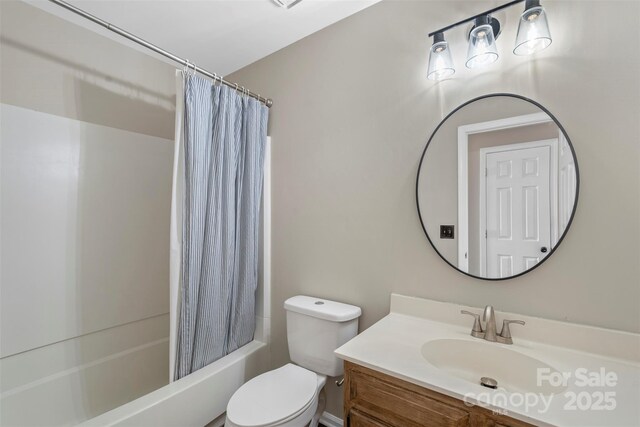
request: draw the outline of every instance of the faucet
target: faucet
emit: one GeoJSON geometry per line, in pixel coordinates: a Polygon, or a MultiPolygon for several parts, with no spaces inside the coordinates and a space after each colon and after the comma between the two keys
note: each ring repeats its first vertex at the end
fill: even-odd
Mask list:
{"type": "Polygon", "coordinates": [[[495,314],[494,309],[491,305],[487,305],[484,310],[483,316],[483,320],[485,323],[484,339],[491,342],[497,342],[496,333],[496,329],[495,314]]]}
{"type": "Polygon", "coordinates": [[[496,326],[495,313],[494,309],[491,305],[487,305],[484,310],[482,318],[485,324],[484,329],[480,320],[480,315],[465,310],[461,310],[461,314],[470,315],[474,317],[474,322],[471,333],[471,336],[478,338],[484,339],[491,342],[496,342],[504,344],[513,344],[512,338],[509,325],[513,323],[525,325],[525,322],[521,320],[514,320],[504,319],[502,329],[500,333],[496,335],[496,326]]]}

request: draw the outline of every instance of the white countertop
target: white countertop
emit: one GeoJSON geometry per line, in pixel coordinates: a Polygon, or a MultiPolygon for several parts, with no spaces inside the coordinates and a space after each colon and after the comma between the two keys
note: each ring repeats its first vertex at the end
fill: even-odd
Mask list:
{"type": "MultiPolygon", "coordinates": [[[[430,364],[422,355],[421,349],[426,342],[438,339],[452,339],[487,342],[470,336],[472,318],[458,314],[462,308],[480,313],[481,309],[397,295],[392,295],[391,313],[338,349],[335,353],[343,359],[447,395],[492,409],[511,417],[537,425],[568,426],[638,427],[640,423],[640,335],[530,317],[511,314],[505,318],[526,320],[527,326],[512,326],[514,345],[488,344],[507,348],[542,361],[559,371],[571,373],[566,390],[552,396],[546,396],[549,406],[543,401],[527,406],[519,403],[520,397],[502,390],[492,390],[454,376],[430,364]],[[580,386],[574,374],[580,368],[590,375],[604,370],[617,376],[614,386],[580,386]],[[615,403],[615,409],[580,409],[580,407],[594,407],[605,393],[609,393],[608,402],[600,402],[600,407],[611,407],[615,403]],[[548,337],[555,345],[532,340],[518,337],[548,337]],[[498,393],[507,402],[495,401],[498,393]],[[523,332],[531,328],[538,328],[533,332],[523,332]]],[[[506,315],[496,312],[498,326],[506,315]]]]}

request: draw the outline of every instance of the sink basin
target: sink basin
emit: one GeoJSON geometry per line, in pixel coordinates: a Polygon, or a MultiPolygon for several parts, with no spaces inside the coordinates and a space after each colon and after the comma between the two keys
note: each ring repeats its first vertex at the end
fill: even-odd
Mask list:
{"type": "Polygon", "coordinates": [[[532,393],[548,395],[560,393],[565,390],[566,386],[552,386],[547,380],[538,385],[538,369],[546,369],[545,374],[560,374],[557,370],[540,360],[506,348],[502,345],[483,341],[475,341],[455,339],[438,339],[424,343],[421,349],[422,355],[427,362],[451,375],[479,385],[481,377],[488,377],[496,380],[499,389],[504,389],[509,392],[532,393]]]}

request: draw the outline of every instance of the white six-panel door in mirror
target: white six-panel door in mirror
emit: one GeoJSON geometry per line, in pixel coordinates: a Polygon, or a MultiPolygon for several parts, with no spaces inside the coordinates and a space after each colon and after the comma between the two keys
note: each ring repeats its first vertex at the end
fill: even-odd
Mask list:
{"type": "Polygon", "coordinates": [[[550,246],[551,241],[550,210],[550,146],[525,143],[480,150],[485,163],[486,185],[481,187],[481,197],[484,201],[486,251],[482,252],[482,269],[488,277],[508,277],[533,267],[550,246]]]}
{"type": "Polygon", "coordinates": [[[449,264],[466,274],[485,279],[504,279],[521,274],[535,267],[553,252],[569,226],[575,207],[578,185],[577,164],[568,139],[553,117],[534,103],[520,97],[499,95],[481,98],[458,108],[444,120],[430,139],[420,164],[417,186],[417,201],[422,225],[432,245],[449,264]]]}

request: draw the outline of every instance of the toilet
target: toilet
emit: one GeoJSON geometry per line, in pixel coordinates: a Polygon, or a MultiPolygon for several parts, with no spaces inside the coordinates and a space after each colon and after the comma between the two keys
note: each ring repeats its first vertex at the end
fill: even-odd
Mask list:
{"type": "Polygon", "coordinates": [[[308,296],[296,296],[285,301],[288,348],[292,362],[256,377],[241,386],[232,396],[227,407],[225,427],[300,427],[304,426],[317,427],[320,416],[324,410],[325,400],[323,389],[328,377],[335,377],[343,374],[343,363],[334,354],[334,350],[357,335],[358,319],[361,314],[361,309],[355,306],[308,296]]]}

